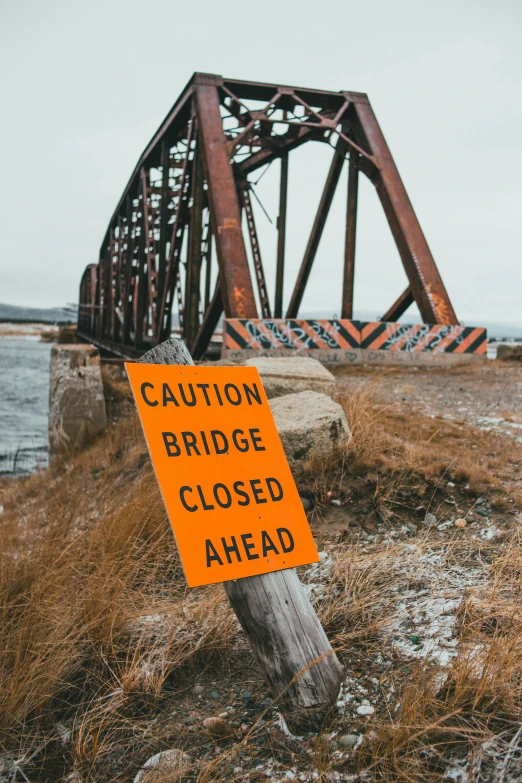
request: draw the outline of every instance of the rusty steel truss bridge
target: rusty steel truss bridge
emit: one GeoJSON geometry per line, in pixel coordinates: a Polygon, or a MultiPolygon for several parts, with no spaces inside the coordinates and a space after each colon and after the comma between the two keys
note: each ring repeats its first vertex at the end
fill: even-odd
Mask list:
{"type": "Polygon", "coordinates": [[[139,159],[112,217],[101,246],[99,262],[88,266],[81,279],[78,325],[79,336],[115,356],[133,359],[170,336],[173,326],[179,329],[195,360],[204,356],[223,314],[228,318],[296,318],[345,160],[349,166],[344,257],[338,260],[343,266],[342,302],[332,302],[346,320],[352,318],[359,172],[367,176],[375,186],[410,283],[381,319],[394,322],[415,301],[426,324],[458,324],[457,318],[423,233],[367,96],[356,92],[335,92],[227,79],[216,75],[195,73],[139,159]],[[310,141],[332,146],[332,159],[308,241],[287,310],[283,313],[289,153],[310,141]],[[254,215],[252,174],[278,158],[280,162],[275,298],[270,302],[254,215]]]}

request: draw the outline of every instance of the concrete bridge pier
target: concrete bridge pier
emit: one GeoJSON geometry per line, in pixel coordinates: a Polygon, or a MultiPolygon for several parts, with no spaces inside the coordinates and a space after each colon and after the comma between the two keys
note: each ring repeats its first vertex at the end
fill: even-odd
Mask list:
{"type": "Polygon", "coordinates": [[[99,349],[89,344],[57,344],[51,349],[50,370],[49,443],[50,457],[67,453],[85,445],[106,428],[106,413],[101,372],[99,349]]]}

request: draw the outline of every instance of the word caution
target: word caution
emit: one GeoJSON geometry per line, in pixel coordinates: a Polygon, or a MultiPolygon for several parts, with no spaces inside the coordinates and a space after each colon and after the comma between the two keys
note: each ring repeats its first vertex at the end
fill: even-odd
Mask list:
{"type": "Polygon", "coordinates": [[[317,562],[318,554],[256,367],[204,367],[127,363],[126,367],[153,464],[177,543],[188,583],[190,587],[236,579],[317,562]]]}

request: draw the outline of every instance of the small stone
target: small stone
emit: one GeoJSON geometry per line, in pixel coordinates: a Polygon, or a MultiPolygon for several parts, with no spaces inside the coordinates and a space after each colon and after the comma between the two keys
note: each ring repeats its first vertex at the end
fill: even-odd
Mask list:
{"type": "Polygon", "coordinates": [[[455,487],[455,483],[454,483],[450,481],[448,481],[447,484],[448,487],[453,488],[455,487]]]}
{"type": "Polygon", "coordinates": [[[241,693],[241,698],[246,701],[252,698],[252,694],[250,691],[246,690],[241,693]]]}
{"type": "Polygon", "coordinates": [[[407,631],[411,628],[411,621],[408,619],[403,619],[399,624],[399,629],[407,631]]]}
{"type": "Polygon", "coordinates": [[[333,499],[330,501],[331,505],[333,505],[339,507],[341,506],[341,500],[339,499],[333,499]]]}
{"type": "Polygon", "coordinates": [[[219,696],[218,692],[215,690],[213,690],[209,692],[209,698],[216,700],[219,696]]]}
{"type": "Polygon", "coordinates": [[[361,702],[362,705],[367,706],[371,703],[370,702],[368,699],[363,699],[361,702]]]}
{"type": "Polygon", "coordinates": [[[404,522],[405,526],[409,531],[409,532],[415,535],[418,531],[418,527],[414,523],[410,521],[406,521],[405,524],[404,522]]]}
{"type": "Polygon", "coordinates": [[[340,748],[345,749],[350,749],[354,748],[356,744],[358,739],[358,735],[354,734],[349,734],[343,735],[338,739],[338,744],[340,748]]]}
{"type": "Polygon", "coordinates": [[[420,642],[419,637],[418,635],[411,635],[410,634],[409,639],[412,645],[416,646],[419,645],[420,642]]]}
{"type": "Polygon", "coordinates": [[[199,695],[203,694],[204,690],[205,690],[203,686],[199,685],[195,685],[192,690],[193,694],[195,695],[199,695]]]}
{"type": "Polygon", "coordinates": [[[266,709],[266,708],[270,707],[273,703],[273,700],[270,698],[266,698],[268,699],[264,699],[261,703],[261,706],[266,709]]]}
{"type": "Polygon", "coordinates": [[[460,519],[456,519],[454,523],[454,527],[459,528],[461,529],[466,527],[467,523],[465,519],[463,518],[458,518],[460,519]]]}
{"type": "Polygon", "coordinates": [[[423,524],[429,527],[435,526],[437,523],[437,517],[433,514],[427,512],[424,517],[423,524]]]}
{"type": "Polygon", "coordinates": [[[228,723],[220,717],[207,717],[202,723],[203,728],[213,737],[222,737],[230,735],[230,728],[228,723]]]}
{"type": "Polygon", "coordinates": [[[229,713],[227,712],[223,712],[218,715],[218,717],[221,719],[226,719],[229,717],[229,713]]]}
{"type": "Polygon", "coordinates": [[[484,499],[481,497],[479,497],[476,501],[476,505],[482,505],[484,503],[484,499]]]}
{"type": "Polygon", "coordinates": [[[174,778],[180,777],[180,773],[182,774],[187,772],[191,765],[191,759],[187,754],[178,749],[171,749],[159,753],[153,756],[146,761],[143,766],[134,779],[134,783],[155,783],[166,779],[167,776],[174,778]]]}
{"type": "Polygon", "coordinates": [[[356,528],[360,526],[354,521],[349,521],[348,525],[352,528],[356,528]]]}
{"type": "Polygon", "coordinates": [[[475,507],[475,512],[481,516],[485,517],[489,517],[490,516],[490,512],[484,508],[480,507],[476,508],[475,507]]]}
{"type": "Polygon", "coordinates": [[[241,692],[241,688],[238,685],[234,684],[233,686],[232,684],[232,689],[235,693],[239,694],[241,692]]]}
{"type": "Polygon", "coordinates": [[[311,510],[312,506],[312,504],[309,498],[305,497],[300,497],[302,504],[304,510],[307,511],[311,510]]]}
{"type": "Polygon", "coordinates": [[[362,704],[362,705],[358,707],[356,711],[358,715],[365,716],[374,714],[375,711],[373,706],[369,705],[362,704]]]}

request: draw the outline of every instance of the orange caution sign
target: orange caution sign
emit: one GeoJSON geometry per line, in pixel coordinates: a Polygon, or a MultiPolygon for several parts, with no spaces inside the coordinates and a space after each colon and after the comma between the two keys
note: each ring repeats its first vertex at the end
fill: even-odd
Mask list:
{"type": "Polygon", "coordinates": [[[127,363],[126,368],[158,481],[176,539],[188,583],[192,587],[280,570],[318,561],[318,553],[273,418],[257,369],[253,367],[203,367],[127,363]]]}

